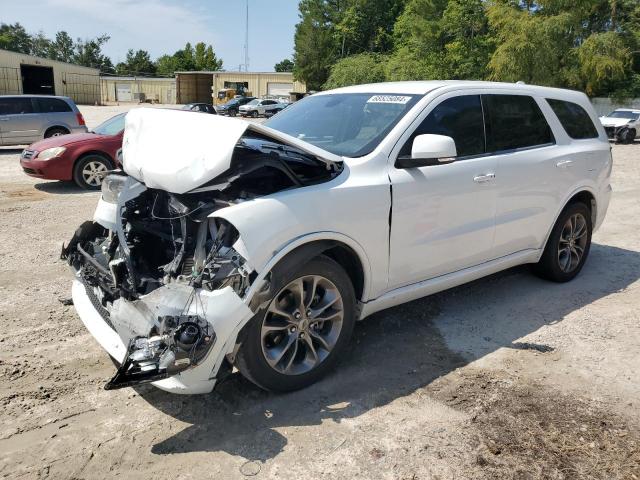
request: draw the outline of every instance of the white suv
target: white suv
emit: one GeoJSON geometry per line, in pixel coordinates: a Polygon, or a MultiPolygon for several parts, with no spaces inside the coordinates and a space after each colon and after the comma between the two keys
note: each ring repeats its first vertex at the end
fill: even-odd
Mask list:
{"type": "Polygon", "coordinates": [[[617,109],[609,114],[599,118],[609,138],[617,141],[621,143],[633,143],[635,139],[640,137],[640,109],[617,109]]]}
{"type": "Polygon", "coordinates": [[[86,327],[121,367],[104,388],[117,388],[145,382],[178,393],[206,393],[234,367],[264,389],[285,391],[310,385],[333,367],[347,346],[355,322],[375,312],[521,264],[533,264],[536,273],[562,283],[577,276],[588,256],[592,232],[602,223],[609,203],[612,160],[607,137],[585,95],[574,91],[501,83],[428,81],[363,85],[319,93],[294,104],[263,125],[215,116],[192,116],[169,110],[135,109],[128,114],[123,147],[123,172],[107,176],[93,222],[84,222],[61,254],[74,269],[73,303],[86,327]]]}

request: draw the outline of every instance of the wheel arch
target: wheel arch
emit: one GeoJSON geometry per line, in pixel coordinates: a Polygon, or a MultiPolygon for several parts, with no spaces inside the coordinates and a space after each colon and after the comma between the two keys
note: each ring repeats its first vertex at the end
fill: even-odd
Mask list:
{"type": "Polygon", "coordinates": [[[592,225],[596,226],[597,214],[597,208],[598,208],[596,196],[592,188],[585,186],[574,189],[571,194],[569,194],[556,213],[546,235],[544,243],[541,250],[541,254],[545,249],[552,231],[562,213],[570,204],[578,202],[584,203],[589,208],[591,215],[592,225]]]}
{"type": "Polygon", "coordinates": [[[78,152],[75,159],[73,163],[73,167],[75,170],[76,165],[83,159],[88,156],[93,155],[100,156],[110,161],[113,166],[117,165],[116,164],[115,160],[107,153],[103,151],[90,149],[84,151],[78,152]]]}
{"type": "Polygon", "coordinates": [[[370,279],[370,268],[369,261],[362,247],[349,237],[335,232],[320,232],[297,238],[284,247],[271,258],[256,278],[246,296],[246,300],[254,310],[272,293],[269,288],[264,286],[269,284],[267,277],[271,275],[287,276],[294,269],[320,255],[326,255],[338,263],[344,268],[352,283],[358,302],[367,301],[370,279]]]}
{"type": "Polygon", "coordinates": [[[65,130],[68,135],[71,131],[69,127],[64,125],[58,124],[54,124],[56,125],[51,125],[46,128],[43,134],[44,139],[51,130],[58,129],[65,130]]]}

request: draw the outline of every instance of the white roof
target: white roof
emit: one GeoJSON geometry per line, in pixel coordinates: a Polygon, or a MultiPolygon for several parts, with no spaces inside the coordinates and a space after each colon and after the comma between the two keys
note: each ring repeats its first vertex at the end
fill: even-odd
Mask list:
{"type": "Polygon", "coordinates": [[[582,92],[571,90],[525,84],[526,83],[512,83],[458,80],[431,80],[427,81],[412,81],[386,82],[358,85],[340,88],[315,94],[320,95],[328,93],[361,93],[404,94],[423,95],[434,90],[446,87],[450,89],[471,88],[506,89],[519,90],[524,93],[556,96],[561,95],[564,97],[577,95],[584,96],[582,92]]]}

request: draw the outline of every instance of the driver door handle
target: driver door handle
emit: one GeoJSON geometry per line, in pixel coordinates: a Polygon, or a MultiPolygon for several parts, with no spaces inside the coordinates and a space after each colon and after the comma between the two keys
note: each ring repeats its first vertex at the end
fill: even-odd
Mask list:
{"type": "Polygon", "coordinates": [[[486,173],[488,174],[479,175],[474,177],[474,182],[480,184],[489,182],[495,179],[495,174],[493,173],[486,173]]]}
{"type": "Polygon", "coordinates": [[[560,168],[567,168],[573,166],[573,161],[571,160],[564,160],[566,161],[561,161],[556,164],[557,167],[560,168]]]}

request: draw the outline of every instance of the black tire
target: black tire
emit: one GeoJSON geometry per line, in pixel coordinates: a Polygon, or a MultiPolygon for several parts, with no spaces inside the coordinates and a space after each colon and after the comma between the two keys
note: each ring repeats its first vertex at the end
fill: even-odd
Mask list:
{"type": "Polygon", "coordinates": [[[48,138],[69,134],[69,132],[67,129],[60,127],[53,127],[55,128],[51,128],[45,132],[44,138],[48,138]]]}
{"type": "Polygon", "coordinates": [[[232,109],[231,108],[228,112],[228,115],[231,117],[235,117],[237,115],[237,111],[232,109]]]}
{"type": "Polygon", "coordinates": [[[636,134],[636,130],[632,128],[631,128],[627,130],[626,138],[625,139],[625,143],[629,144],[633,144],[635,141],[636,134]]]}
{"type": "Polygon", "coordinates": [[[236,366],[243,375],[249,380],[265,390],[281,392],[297,390],[313,384],[325,375],[333,368],[348,345],[355,322],[355,310],[356,300],[353,286],[347,274],[341,266],[333,260],[324,256],[320,256],[311,260],[283,279],[282,283],[272,290],[276,292],[270,302],[275,301],[282,289],[297,279],[307,276],[321,276],[328,280],[336,287],[340,294],[343,308],[343,317],[340,331],[333,347],[326,357],[308,371],[298,374],[286,374],[278,371],[268,363],[263,352],[262,326],[268,314],[268,307],[259,312],[245,327],[244,340],[236,358],[236,366]]]}
{"type": "Polygon", "coordinates": [[[583,202],[575,202],[568,205],[560,215],[552,231],[540,261],[533,268],[534,272],[540,277],[560,283],[567,282],[575,278],[582,269],[590,251],[592,228],[591,211],[583,202]],[[562,247],[563,252],[571,248],[565,240],[566,236],[563,232],[567,232],[566,228],[569,220],[578,216],[584,219],[586,230],[584,234],[586,238],[581,246],[578,241],[582,242],[582,237],[570,245],[582,248],[582,254],[578,260],[573,258],[570,251],[568,262],[563,260],[567,258],[567,254],[560,253],[562,247]]]}
{"type": "Polygon", "coordinates": [[[112,170],[114,167],[112,161],[102,155],[96,154],[89,154],[76,161],[73,172],[73,179],[76,184],[83,189],[92,190],[100,189],[102,178],[92,177],[87,177],[85,170],[95,168],[96,171],[103,171],[112,170]],[[95,182],[89,180],[94,178],[96,178],[95,182]]]}
{"type": "Polygon", "coordinates": [[[251,112],[251,117],[253,118],[257,118],[259,115],[258,111],[255,110],[251,112]]]}

